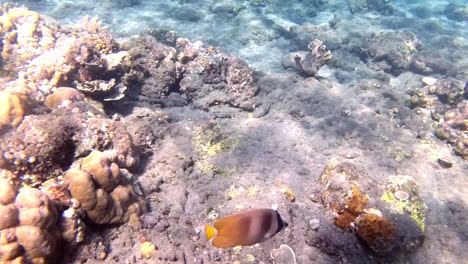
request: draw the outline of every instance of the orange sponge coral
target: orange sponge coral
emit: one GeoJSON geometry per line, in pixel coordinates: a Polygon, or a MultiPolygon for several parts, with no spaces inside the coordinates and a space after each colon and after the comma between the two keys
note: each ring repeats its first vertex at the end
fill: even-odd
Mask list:
{"type": "Polygon", "coordinates": [[[338,227],[342,228],[346,228],[350,226],[350,225],[363,211],[368,199],[366,195],[363,195],[360,191],[356,186],[352,185],[351,187],[352,191],[352,195],[349,199],[344,202],[345,204],[343,208],[335,205],[335,209],[344,212],[337,217],[335,222],[338,227]]]}

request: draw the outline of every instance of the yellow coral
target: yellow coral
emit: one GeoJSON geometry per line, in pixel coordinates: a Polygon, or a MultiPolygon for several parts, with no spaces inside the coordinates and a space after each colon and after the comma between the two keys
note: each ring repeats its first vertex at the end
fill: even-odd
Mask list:
{"type": "Polygon", "coordinates": [[[140,249],[141,256],[146,259],[150,259],[153,252],[156,251],[156,246],[150,242],[146,241],[147,242],[142,243],[140,249]]]}
{"type": "Polygon", "coordinates": [[[25,102],[19,94],[6,90],[0,92],[0,128],[4,128],[6,126],[11,126],[16,127],[20,124],[27,112],[27,108],[25,102]]]}

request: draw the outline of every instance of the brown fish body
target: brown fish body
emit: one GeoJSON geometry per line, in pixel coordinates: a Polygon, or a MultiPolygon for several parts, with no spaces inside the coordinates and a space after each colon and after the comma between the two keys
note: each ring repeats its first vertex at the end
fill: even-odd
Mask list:
{"type": "Polygon", "coordinates": [[[283,227],[287,226],[287,223],[283,221],[277,211],[269,209],[254,209],[227,216],[215,221],[214,228],[207,225],[205,228],[207,239],[209,240],[214,237],[211,244],[216,247],[223,248],[232,247],[242,245],[252,245],[261,242],[270,238],[280,231],[283,227]]]}

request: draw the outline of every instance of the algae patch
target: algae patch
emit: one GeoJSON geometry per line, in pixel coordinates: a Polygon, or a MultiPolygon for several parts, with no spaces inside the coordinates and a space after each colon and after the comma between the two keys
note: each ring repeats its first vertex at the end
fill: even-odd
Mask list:
{"type": "Polygon", "coordinates": [[[390,177],[385,185],[386,191],[381,197],[382,201],[386,202],[387,206],[393,213],[402,214],[408,214],[415,223],[417,223],[423,233],[425,229],[425,224],[426,206],[422,199],[419,196],[419,190],[417,185],[413,178],[409,176],[398,175],[390,177]],[[404,193],[408,195],[402,196],[406,199],[403,199],[400,193],[404,193]]]}
{"type": "Polygon", "coordinates": [[[216,175],[220,175],[224,176],[233,174],[236,170],[232,168],[220,168],[219,166],[215,165],[212,159],[223,153],[230,153],[239,145],[240,137],[236,137],[224,135],[218,125],[214,125],[207,128],[203,127],[197,127],[194,129],[193,144],[194,145],[199,157],[195,164],[196,168],[200,170],[204,174],[210,177],[216,175]]]}

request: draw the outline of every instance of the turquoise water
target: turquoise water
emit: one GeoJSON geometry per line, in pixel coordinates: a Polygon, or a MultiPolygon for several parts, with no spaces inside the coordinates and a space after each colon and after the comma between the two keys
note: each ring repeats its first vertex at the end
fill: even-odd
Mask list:
{"type": "MultiPolygon", "coordinates": [[[[284,243],[296,253],[297,263],[405,263],[468,263],[466,248],[468,241],[467,158],[468,80],[468,1],[324,0],[171,0],[161,1],[139,0],[66,1],[58,0],[15,1],[55,20],[61,25],[74,25],[85,16],[98,17],[135,59],[139,74],[117,98],[85,94],[102,101],[109,116],[101,120],[106,134],[107,122],[122,121],[145,153],[137,153],[144,162],[136,171],[126,172],[147,201],[150,212],[142,216],[142,227],[136,230],[126,226],[103,228],[89,225],[89,238],[64,263],[92,262],[104,247],[109,247],[109,263],[146,263],[138,251],[142,240],[152,241],[158,248],[157,257],[165,263],[271,263],[271,254],[284,243]],[[209,246],[200,238],[198,225],[250,207],[255,208],[276,208],[290,225],[273,238],[273,244],[221,251],[209,246]],[[369,206],[387,212],[403,231],[397,245],[404,253],[384,256],[375,253],[388,253],[387,248],[374,244],[369,247],[351,231],[338,228],[334,223],[338,213],[330,206],[333,195],[342,198],[348,194],[343,178],[354,181],[369,198],[369,206]],[[128,41],[151,29],[171,30],[194,43],[200,41],[205,44],[199,60],[167,56],[174,49],[151,38],[128,41]],[[221,69],[225,61],[234,64],[248,81],[253,80],[245,90],[231,90],[221,69]],[[336,180],[323,184],[321,176],[334,165],[336,180]],[[320,40],[319,55],[328,54],[327,59],[310,56],[314,40],[320,40]],[[246,71],[247,66],[218,53],[219,49],[243,60],[256,71],[246,71]],[[406,214],[404,219],[383,205],[397,201],[396,209],[406,214]],[[244,108],[224,102],[236,102],[236,96],[250,104],[244,108]]],[[[83,83],[93,80],[93,66],[104,61],[84,62],[77,75],[83,83]]],[[[54,119],[55,110],[45,109],[39,99],[32,115],[54,119]]],[[[63,170],[82,161],[80,156],[66,161],[63,170]]],[[[104,76],[102,82],[106,86],[114,76],[104,76]]],[[[127,81],[117,73],[117,82],[127,81]]],[[[94,119],[92,112],[81,117],[94,119]]],[[[290,259],[277,264],[294,264],[290,259]]]]}
{"type": "Polygon", "coordinates": [[[270,72],[281,72],[280,58],[289,51],[302,50],[306,47],[299,44],[294,37],[301,34],[301,27],[308,24],[326,27],[308,36],[326,40],[328,46],[338,50],[343,41],[355,39],[357,34],[362,36],[381,31],[412,31],[428,48],[439,49],[444,45],[443,40],[437,40],[446,37],[464,37],[468,36],[466,1],[404,1],[370,0],[350,1],[340,0],[322,1],[318,0],[300,1],[253,0],[249,1],[232,0],[220,1],[152,1],[148,0],[120,1],[105,0],[100,2],[83,0],[73,1],[18,1],[34,10],[51,16],[65,24],[72,24],[85,15],[97,16],[121,38],[137,35],[149,27],[161,27],[176,31],[184,37],[220,47],[224,50],[242,58],[258,69],[270,72]],[[335,28],[330,28],[330,23],[338,22],[335,28]]]}

